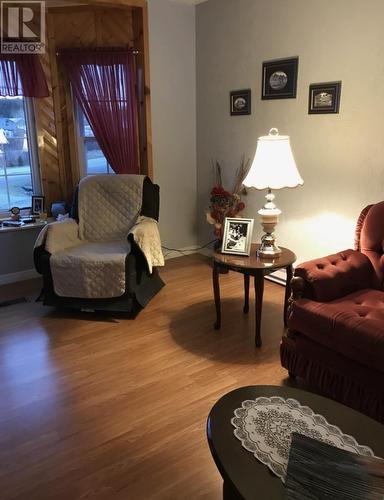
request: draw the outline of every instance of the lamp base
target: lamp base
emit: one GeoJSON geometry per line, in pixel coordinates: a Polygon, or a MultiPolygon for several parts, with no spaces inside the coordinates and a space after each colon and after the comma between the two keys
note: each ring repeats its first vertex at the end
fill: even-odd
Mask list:
{"type": "Polygon", "coordinates": [[[261,244],[257,252],[257,256],[261,258],[273,258],[277,257],[281,254],[281,250],[275,243],[274,233],[264,234],[261,240],[261,244]]]}
{"type": "Polygon", "coordinates": [[[257,212],[260,216],[262,226],[265,232],[261,239],[261,244],[257,252],[257,256],[265,258],[276,258],[281,254],[281,250],[275,243],[274,229],[278,222],[281,211],[277,208],[273,202],[275,197],[269,188],[266,197],[268,202],[257,212]]]}

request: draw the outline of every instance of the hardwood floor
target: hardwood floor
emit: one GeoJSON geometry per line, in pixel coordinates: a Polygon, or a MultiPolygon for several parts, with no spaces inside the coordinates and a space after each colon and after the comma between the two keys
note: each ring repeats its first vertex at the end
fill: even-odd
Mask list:
{"type": "MultiPolygon", "coordinates": [[[[205,434],[206,419],[212,405],[225,393],[237,387],[256,384],[286,384],[287,373],[279,364],[279,343],[283,330],[282,313],[284,288],[266,281],[263,310],[262,327],[263,346],[259,350],[254,348],[254,318],[252,306],[248,316],[242,315],[243,277],[236,273],[221,276],[222,316],[222,331],[213,330],[214,312],[210,267],[205,257],[194,255],[168,261],[162,275],[167,285],[133,321],[96,314],[56,311],[33,301],[0,308],[0,495],[2,499],[54,500],[94,499],[221,499],[222,481],[211,457],[205,434]]],[[[24,292],[19,285],[13,293],[10,285],[6,296],[3,288],[0,293],[8,298],[24,292]]],[[[30,298],[40,290],[37,280],[26,292],[30,298]]]]}

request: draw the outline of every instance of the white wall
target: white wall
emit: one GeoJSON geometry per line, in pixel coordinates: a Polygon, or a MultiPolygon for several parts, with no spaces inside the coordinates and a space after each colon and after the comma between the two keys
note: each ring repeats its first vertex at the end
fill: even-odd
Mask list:
{"type": "Polygon", "coordinates": [[[160,210],[160,230],[163,244],[169,247],[180,248],[195,246],[197,242],[196,213],[196,70],[195,61],[195,6],[187,4],[179,3],[169,0],[149,0],[149,31],[152,125],[154,179],[160,186],[161,205],[160,210]]]}
{"type": "Polygon", "coordinates": [[[4,230],[0,230],[0,285],[11,282],[31,278],[37,276],[34,270],[33,253],[34,243],[42,227],[35,228],[29,227],[26,228],[8,231],[4,230]]]}
{"type": "MultiPolygon", "coordinates": [[[[281,133],[289,135],[299,169],[305,183],[303,187],[276,192],[278,206],[284,211],[277,232],[278,243],[295,250],[300,261],[349,247],[353,244],[354,225],[359,212],[366,204],[382,200],[384,196],[384,130],[382,118],[384,114],[384,36],[383,32],[384,4],[383,0],[326,0],[321,3],[310,0],[211,0],[197,6],[197,141],[199,241],[206,242],[212,231],[203,219],[212,181],[210,158],[222,160],[227,181],[232,180],[242,154],[253,157],[258,136],[266,134],[271,127],[277,127],[281,133]],[[299,55],[299,67],[297,99],[261,101],[262,61],[299,55]],[[308,115],[308,85],[312,83],[342,80],[340,115],[308,115]],[[229,116],[229,90],[252,88],[252,116],[229,116]]],[[[254,192],[245,198],[247,208],[245,215],[257,218],[257,210],[263,203],[265,193],[254,192]]],[[[259,224],[255,223],[254,238],[256,242],[260,235],[259,224]]]]}

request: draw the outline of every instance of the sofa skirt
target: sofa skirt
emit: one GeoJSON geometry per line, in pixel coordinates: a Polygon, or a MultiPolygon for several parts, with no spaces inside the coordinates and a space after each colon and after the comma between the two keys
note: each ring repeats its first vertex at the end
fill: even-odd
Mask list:
{"type": "Polygon", "coordinates": [[[289,332],[289,337],[283,337],[280,348],[281,364],[287,369],[290,374],[304,379],[308,384],[324,395],[359,411],[379,421],[384,424],[384,373],[378,372],[349,359],[314,342],[298,332],[289,332]]]}

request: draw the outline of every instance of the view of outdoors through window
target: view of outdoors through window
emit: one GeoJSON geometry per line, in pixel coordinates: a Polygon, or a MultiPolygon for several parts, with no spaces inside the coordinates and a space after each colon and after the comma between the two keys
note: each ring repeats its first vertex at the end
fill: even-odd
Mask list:
{"type": "Polygon", "coordinates": [[[15,206],[22,208],[31,206],[31,197],[33,193],[31,165],[27,132],[27,124],[24,97],[0,97],[0,211],[6,211],[15,206]]]}
{"type": "Polygon", "coordinates": [[[114,173],[101,150],[95,138],[92,130],[86,118],[80,108],[78,106],[78,115],[80,136],[83,141],[84,167],[84,175],[114,173]]]}

